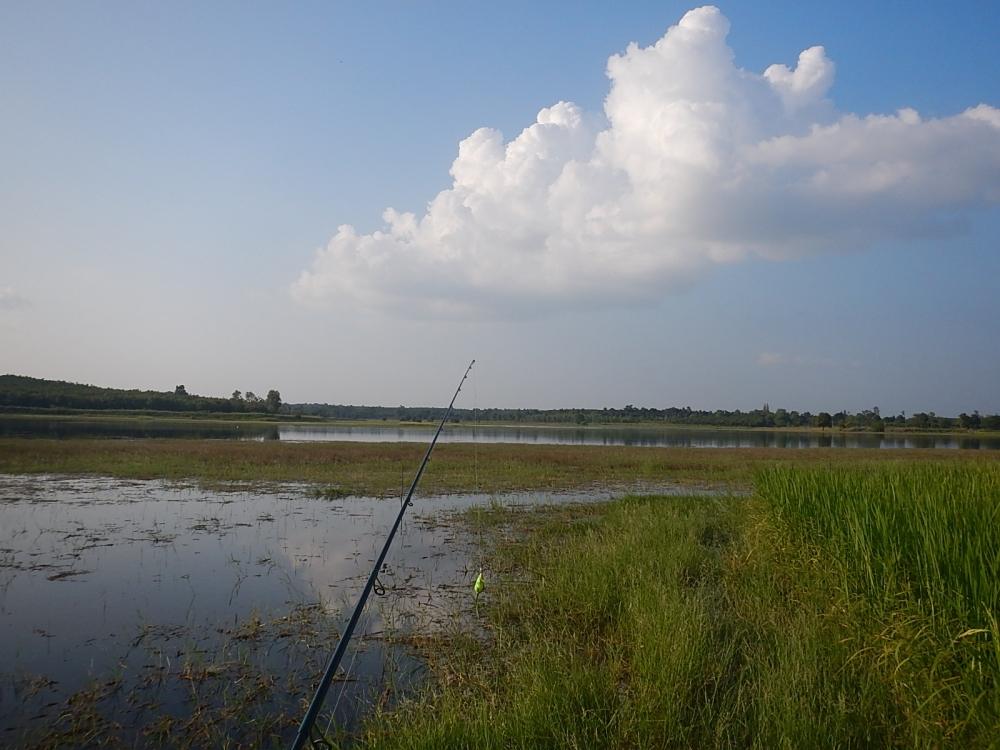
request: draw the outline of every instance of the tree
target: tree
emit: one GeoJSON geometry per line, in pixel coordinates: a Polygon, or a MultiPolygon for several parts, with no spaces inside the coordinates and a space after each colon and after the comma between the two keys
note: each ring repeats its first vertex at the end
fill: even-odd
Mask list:
{"type": "Polygon", "coordinates": [[[820,412],[816,417],[816,425],[821,428],[828,428],[832,426],[832,418],[830,414],[826,412],[820,412]]]}
{"type": "Polygon", "coordinates": [[[174,392],[175,395],[184,396],[188,396],[186,389],[184,385],[176,385],[174,392]]]}
{"type": "Polygon", "coordinates": [[[982,420],[977,410],[972,416],[964,412],[960,414],[958,419],[960,426],[964,429],[976,429],[980,427],[982,420]]]}
{"type": "Polygon", "coordinates": [[[231,397],[232,401],[242,401],[243,397],[242,393],[238,390],[234,390],[231,397]]]}
{"type": "Polygon", "coordinates": [[[281,397],[279,391],[271,388],[268,392],[265,400],[267,411],[273,413],[277,413],[281,405],[281,397]]]}

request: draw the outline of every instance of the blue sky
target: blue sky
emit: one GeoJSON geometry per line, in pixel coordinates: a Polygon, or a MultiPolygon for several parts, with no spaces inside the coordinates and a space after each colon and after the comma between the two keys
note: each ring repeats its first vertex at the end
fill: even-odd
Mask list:
{"type": "MultiPolygon", "coordinates": [[[[572,102],[602,130],[608,56],[655,44],[693,5],[673,3],[471,4],[169,4],[4,3],[0,16],[0,371],[126,387],[168,388],[179,382],[206,395],[278,387],[287,401],[436,404],[472,356],[480,360],[475,399],[482,405],[553,407],[623,405],[753,408],[764,402],[801,409],[1000,411],[998,193],[998,142],[985,125],[939,138],[928,125],[899,156],[917,175],[873,196],[870,211],[899,216],[884,226],[858,206],[788,205],[812,249],[799,252],[794,238],[779,237],[780,251],[728,242],[722,262],[704,228],[750,208],[779,215],[789,186],[754,172],[762,187],[711,214],[701,193],[670,171],[651,175],[653,195],[707,212],[695,226],[676,225],[626,247],[623,264],[587,266],[561,256],[545,266],[565,282],[539,289],[525,249],[486,231],[485,249],[461,258],[462,273],[440,288],[430,281],[446,268],[425,239],[387,249],[398,279],[362,264],[364,239],[383,227],[386,207],[422,215],[439,191],[450,190],[458,143],[483,126],[500,130],[506,144],[556,102],[572,102]],[[617,275],[654,240],[675,254],[628,271],[617,275]],[[326,259],[320,252],[345,223],[361,238],[326,259]],[[948,231],[904,227],[907,218],[932,214],[948,231]]],[[[836,70],[808,91],[808,106],[768,135],[804,137],[810,124],[914,108],[925,121],[968,124],[956,117],[978,104],[1000,107],[999,22],[993,3],[722,4],[734,66],[760,77],[773,62],[794,70],[800,51],[823,44],[819,72],[836,70]]],[[[659,83],[701,74],[703,57],[657,74],[659,83]]],[[[542,237],[574,245],[540,216],[542,237]]],[[[814,168],[835,173],[843,164],[832,161],[814,168]]],[[[499,206],[523,195],[500,193],[499,206]]],[[[778,230],[753,224],[767,238],[778,230]]]]}

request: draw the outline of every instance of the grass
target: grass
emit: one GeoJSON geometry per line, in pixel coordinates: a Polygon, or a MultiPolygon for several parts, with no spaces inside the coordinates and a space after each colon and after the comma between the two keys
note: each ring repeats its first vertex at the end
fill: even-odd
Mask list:
{"type": "Polygon", "coordinates": [[[981,746],[1000,740],[1000,555],[1000,467],[995,464],[973,470],[951,466],[925,466],[891,471],[815,472],[763,472],[757,481],[757,492],[776,521],[805,546],[821,550],[836,581],[841,600],[855,612],[851,644],[888,689],[894,710],[893,723],[902,742],[918,744],[981,746]]]}
{"type": "Polygon", "coordinates": [[[627,498],[611,504],[549,508],[541,512],[493,507],[471,513],[469,523],[493,540],[482,616],[488,639],[451,637],[446,647],[431,651],[436,679],[417,700],[373,717],[362,740],[376,748],[659,747],[997,747],[1000,739],[1000,634],[996,620],[1000,589],[1000,465],[975,462],[918,466],[901,462],[830,468],[770,467],[757,472],[754,496],[747,498],[627,498]]]}
{"type": "MultiPolygon", "coordinates": [[[[537,515],[528,511],[480,510],[476,521],[502,528],[511,522],[531,532],[500,543],[487,582],[489,642],[480,646],[474,641],[455,651],[453,661],[438,669],[443,677],[421,700],[373,720],[364,742],[374,747],[586,747],[661,746],[692,708],[703,704],[714,689],[709,681],[688,681],[688,673],[709,671],[715,657],[703,635],[711,631],[719,603],[716,589],[737,503],[693,498],[628,499],[611,505],[565,506],[537,515]]],[[[695,732],[682,737],[687,745],[699,744],[695,732]]]]}
{"type": "MultiPolygon", "coordinates": [[[[962,464],[995,464],[997,455],[987,451],[824,449],[720,449],[480,444],[438,444],[421,484],[422,492],[501,492],[515,490],[560,490],[598,485],[626,487],[644,484],[673,483],[749,486],[757,469],[792,465],[822,468],[842,466],[896,464],[908,466],[932,460],[962,464]]],[[[400,443],[291,443],[164,439],[124,440],[88,439],[8,439],[0,439],[0,473],[17,474],[50,473],[94,474],[133,479],[157,478],[202,481],[207,483],[300,481],[334,486],[347,493],[374,495],[397,495],[402,483],[407,485],[425,450],[425,445],[400,443]]]]}

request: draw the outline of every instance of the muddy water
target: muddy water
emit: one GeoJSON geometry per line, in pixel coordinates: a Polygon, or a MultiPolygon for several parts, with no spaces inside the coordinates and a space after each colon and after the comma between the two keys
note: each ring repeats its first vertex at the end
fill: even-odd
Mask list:
{"type": "MultiPolygon", "coordinates": [[[[216,743],[222,736],[245,745],[290,738],[315,681],[358,595],[399,506],[399,501],[368,498],[316,499],[302,486],[287,486],[267,491],[209,491],[161,482],[85,478],[0,476],[0,746],[52,742],[71,746],[110,736],[127,745],[168,744],[191,746],[216,743]]],[[[607,491],[569,495],[447,496],[415,500],[379,577],[387,594],[372,598],[357,633],[357,646],[349,655],[351,679],[335,682],[328,705],[337,726],[353,727],[364,710],[402,695],[423,676],[423,664],[405,644],[408,638],[467,627],[474,614],[470,587],[482,555],[475,542],[446,520],[449,513],[486,502],[519,503],[604,499],[607,491]]]]}

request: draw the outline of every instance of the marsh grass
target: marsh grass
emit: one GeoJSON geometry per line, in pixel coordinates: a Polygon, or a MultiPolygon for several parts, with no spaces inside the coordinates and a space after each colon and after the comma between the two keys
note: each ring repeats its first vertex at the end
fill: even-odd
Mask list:
{"type": "Polygon", "coordinates": [[[442,678],[420,700],[374,719],[364,741],[374,746],[425,747],[654,746],[682,723],[687,711],[712,693],[711,681],[688,679],[691,673],[711,673],[717,656],[703,634],[712,632],[721,569],[732,504],[704,498],[629,499],[609,505],[558,506],[539,512],[523,509],[486,508],[475,511],[470,522],[494,535],[496,550],[488,568],[483,624],[492,636],[484,642],[470,638],[435,666],[442,678]]]}
{"type": "MultiPolygon", "coordinates": [[[[996,460],[991,452],[946,450],[795,449],[715,449],[487,444],[483,445],[451,443],[438,445],[421,483],[421,492],[503,492],[519,490],[559,490],[595,486],[629,488],[641,484],[675,483],[750,487],[755,470],[766,467],[797,466],[826,467],[893,464],[910,466],[931,460],[961,464],[984,464],[996,460]]],[[[410,479],[426,447],[416,443],[298,443],[170,439],[114,440],[90,439],[7,439],[0,439],[0,473],[17,474],[57,473],[91,474],[138,479],[196,480],[212,486],[238,482],[305,482],[344,488],[354,494],[395,496],[410,479]]]]}
{"type": "Polygon", "coordinates": [[[972,468],[940,465],[849,472],[763,471],[756,480],[757,494],[778,526],[805,547],[817,547],[836,585],[836,603],[851,614],[842,639],[851,659],[865,664],[886,688],[898,739],[909,744],[985,746],[1000,742],[1000,569],[1000,464],[972,468]]]}
{"type": "Polygon", "coordinates": [[[790,471],[762,470],[755,481],[756,493],[795,534],[810,543],[821,543],[841,564],[844,587],[863,594],[877,611],[886,612],[896,608],[898,594],[906,592],[926,615],[944,621],[952,619],[983,628],[1000,604],[1000,463],[976,469],[932,464],[896,470],[834,472],[810,470],[790,471]]]}
{"type": "Polygon", "coordinates": [[[460,649],[441,643],[431,663],[437,678],[418,699],[372,718],[363,739],[371,747],[859,747],[916,746],[997,747],[1000,735],[1000,651],[996,621],[1000,483],[996,463],[961,465],[875,465],[852,468],[771,468],[758,473],[754,498],[627,498],[610,504],[529,509],[490,507],[470,512],[467,521],[493,545],[481,618],[489,638],[462,640],[460,649]]]}
{"type": "Polygon", "coordinates": [[[303,712],[299,697],[306,695],[322,670],[326,649],[333,634],[331,621],[320,605],[293,607],[287,614],[263,619],[255,613],[243,621],[219,630],[219,640],[212,649],[206,649],[202,636],[182,626],[148,626],[141,629],[132,645],[145,657],[137,663],[100,678],[68,695],[62,694],[56,681],[36,679],[38,687],[22,698],[41,704],[39,713],[17,733],[7,733],[4,746],[46,749],[77,747],[158,747],[185,750],[208,747],[229,748],[283,747],[303,712]],[[270,652],[287,653],[287,668],[276,667],[284,660],[267,661],[270,652]]]}
{"type": "Polygon", "coordinates": [[[354,493],[350,490],[342,487],[333,486],[314,488],[311,493],[312,496],[317,498],[331,500],[341,499],[346,497],[350,497],[354,493]]]}

